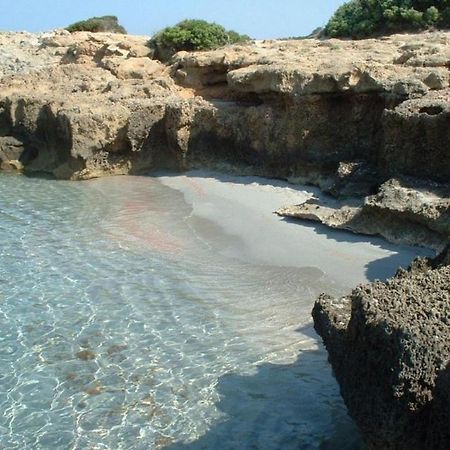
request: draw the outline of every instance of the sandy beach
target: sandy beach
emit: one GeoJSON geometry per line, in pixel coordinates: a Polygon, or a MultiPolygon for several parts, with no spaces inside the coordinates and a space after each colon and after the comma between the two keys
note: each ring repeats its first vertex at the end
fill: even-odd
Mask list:
{"type": "MultiPolygon", "coordinates": [[[[432,255],[431,251],[415,247],[393,245],[381,238],[356,235],[346,231],[332,230],[323,226],[306,222],[287,221],[272,213],[284,205],[302,203],[313,196],[323,195],[319,190],[311,187],[293,185],[285,182],[254,177],[239,177],[204,171],[192,171],[182,175],[157,174],[157,178],[165,185],[182,193],[185,200],[192,209],[192,216],[210,221],[222,228],[224,232],[235,237],[225,251],[230,256],[259,264],[276,266],[301,268],[315,276],[321,273],[351,287],[356,284],[377,279],[383,280],[393,275],[399,266],[406,267],[418,255],[432,255]]],[[[203,222],[192,220],[191,224],[199,236],[214,240],[214,236],[208,234],[203,222]]]]}

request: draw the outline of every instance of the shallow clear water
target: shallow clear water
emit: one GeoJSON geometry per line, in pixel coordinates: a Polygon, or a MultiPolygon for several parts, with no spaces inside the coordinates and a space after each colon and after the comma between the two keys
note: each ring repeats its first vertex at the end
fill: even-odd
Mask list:
{"type": "MultiPolygon", "coordinates": [[[[151,177],[122,177],[76,183],[0,175],[0,432],[0,449],[315,449],[349,449],[361,446],[356,430],[348,418],[325,355],[311,328],[310,310],[315,297],[323,291],[339,294],[349,288],[343,281],[316,266],[268,264],[237,250],[246,247],[243,237],[194,212],[182,193],[151,177]]],[[[380,258],[396,254],[376,247],[380,258]]],[[[341,257],[346,252],[342,242],[341,257]]]]}

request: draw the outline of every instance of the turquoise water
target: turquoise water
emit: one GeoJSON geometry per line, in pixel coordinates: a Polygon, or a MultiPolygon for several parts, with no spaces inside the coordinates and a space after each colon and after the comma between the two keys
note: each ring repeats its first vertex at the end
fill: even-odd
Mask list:
{"type": "Polygon", "coordinates": [[[149,177],[122,177],[76,183],[0,175],[0,259],[0,449],[334,449],[359,448],[360,440],[346,412],[322,348],[311,329],[310,310],[315,297],[322,291],[338,293],[346,289],[318,268],[257,264],[230,254],[230,248],[241,245],[238,236],[228,234],[215,223],[195,216],[181,193],[149,177]]]}

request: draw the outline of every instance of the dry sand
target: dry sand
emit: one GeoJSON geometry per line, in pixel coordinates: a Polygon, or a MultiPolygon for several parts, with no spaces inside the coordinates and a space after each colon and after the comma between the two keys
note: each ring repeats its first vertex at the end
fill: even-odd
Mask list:
{"type": "MultiPolygon", "coordinates": [[[[182,175],[157,174],[158,179],[165,185],[183,193],[185,200],[192,208],[192,214],[220,226],[224,232],[237,238],[224,251],[226,255],[257,264],[308,269],[315,274],[319,271],[342,284],[350,287],[368,280],[385,279],[393,275],[399,266],[406,267],[417,255],[432,255],[430,251],[414,247],[393,245],[380,238],[355,235],[349,232],[332,230],[320,225],[313,225],[306,222],[290,222],[272,213],[283,205],[301,203],[313,196],[320,196],[319,190],[309,187],[292,185],[285,182],[254,177],[239,177],[219,174],[206,171],[192,171],[182,175]]],[[[202,226],[202,222],[197,222],[195,231],[200,237],[204,234],[205,239],[213,239],[202,226]]]]}

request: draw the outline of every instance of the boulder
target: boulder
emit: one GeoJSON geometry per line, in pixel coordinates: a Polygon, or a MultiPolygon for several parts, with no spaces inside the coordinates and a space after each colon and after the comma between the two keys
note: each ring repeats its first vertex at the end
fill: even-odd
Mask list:
{"type": "Polygon", "coordinates": [[[103,63],[104,67],[111,71],[116,77],[123,80],[128,79],[148,79],[162,76],[166,70],[165,66],[158,61],[152,60],[147,57],[125,59],[118,57],[120,58],[109,58],[103,63]]]}
{"type": "Polygon", "coordinates": [[[23,165],[20,161],[22,155],[24,151],[24,143],[15,138],[10,136],[0,137],[0,168],[3,170],[23,170],[23,165]]]}

